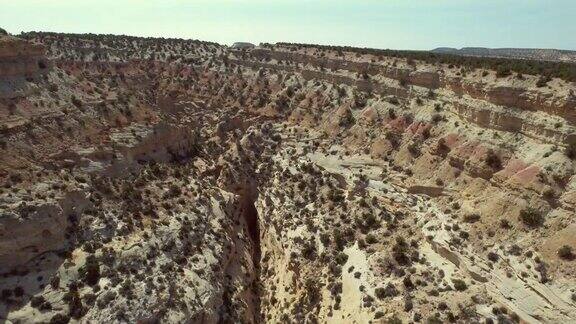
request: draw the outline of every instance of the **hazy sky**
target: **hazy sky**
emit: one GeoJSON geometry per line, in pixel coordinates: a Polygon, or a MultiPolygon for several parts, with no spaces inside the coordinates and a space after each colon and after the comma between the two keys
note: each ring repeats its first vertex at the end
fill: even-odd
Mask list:
{"type": "Polygon", "coordinates": [[[576,0],[336,0],[89,0],[0,0],[0,26],[12,33],[27,31],[85,32],[191,38],[230,44],[235,41],[264,42],[286,41],[291,42],[346,45],[366,47],[403,49],[429,49],[441,46],[527,47],[576,49],[576,0]]]}

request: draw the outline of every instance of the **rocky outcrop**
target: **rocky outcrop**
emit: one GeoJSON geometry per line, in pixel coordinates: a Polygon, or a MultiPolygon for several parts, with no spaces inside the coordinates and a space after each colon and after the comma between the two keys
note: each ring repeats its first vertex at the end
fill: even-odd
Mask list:
{"type": "Polygon", "coordinates": [[[0,36],[0,99],[6,99],[24,96],[25,92],[29,91],[26,82],[32,80],[42,74],[46,73],[49,68],[49,63],[45,55],[45,51],[43,45],[33,44],[18,38],[10,36],[0,36]]]}
{"type": "MultiPolygon", "coordinates": [[[[89,207],[90,203],[82,192],[76,191],[67,194],[59,199],[43,203],[38,202],[13,204],[3,203],[2,212],[0,216],[0,260],[2,265],[0,272],[5,273],[15,268],[27,268],[32,260],[46,253],[58,253],[67,247],[66,232],[70,230],[69,226],[80,221],[79,217],[85,209],[89,207]]],[[[38,183],[38,187],[46,189],[51,185],[38,183]]]]}
{"type": "Polygon", "coordinates": [[[38,44],[32,44],[24,40],[10,36],[0,36],[0,78],[4,78],[20,76],[26,77],[35,75],[37,73],[47,69],[49,64],[45,56],[45,51],[43,46],[38,44]]]}
{"type": "Polygon", "coordinates": [[[148,127],[135,125],[120,132],[111,134],[111,145],[124,155],[127,163],[155,161],[159,163],[164,162],[187,159],[198,153],[199,147],[199,139],[193,128],[193,125],[179,126],[163,123],[148,127]]]}

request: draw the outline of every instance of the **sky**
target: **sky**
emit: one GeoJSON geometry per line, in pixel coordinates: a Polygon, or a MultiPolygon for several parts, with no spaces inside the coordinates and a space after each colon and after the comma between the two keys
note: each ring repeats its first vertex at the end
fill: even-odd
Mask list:
{"type": "Polygon", "coordinates": [[[475,46],[488,47],[552,48],[576,50],[576,0],[347,0],[108,0],[0,0],[0,27],[15,35],[23,31],[50,31],[59,32],[121,34],[138,36],[173,37],[204,40],[227,44],[240,41],[273,43],[277,41],[380,48],[427,50],[442,46],[455,47],[475,46]]]}

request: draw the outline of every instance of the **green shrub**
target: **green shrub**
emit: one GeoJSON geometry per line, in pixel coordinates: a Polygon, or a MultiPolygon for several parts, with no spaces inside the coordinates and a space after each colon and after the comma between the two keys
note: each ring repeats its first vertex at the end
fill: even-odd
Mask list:
{"type": "Polygon", "coordinates": [[[464,216],[464,221],[468,223],[474,223],[480,220],[480,218],[481,218],[479,213],[471,213],[473,214],[468,214],[464,216]]]}
{"type": "Polygon", "coordinates": [[[399,292],[398,291],[395,287],[395,286],[390,283],[388,283],[388,285],[384,288],[380,287],[375,289],[375,294],[377,298],[382,299],[386,298],[387,297],[393,297],[397,296],[399,292]]]}
{"type": "Polygon", "coordinates": [[[378,241],[374,234],[368,234],[366,237],[366,243],[371,244],[377,243],[378,241]]]}
{"type": "Polygon", "coordinates": [[[500,157],[491,149],[489,149],[486,154],[485,163],[492,168],[492,169],[497,170],[501,169],[501,165],[502,165],[500,157]]]}
{"type": "Polygon", "coordinates": [[[97,284],[100,278],[100,274],[99,263],[95,256],[91,254],[86,258],[86,262],[84,266],[79,270],[79,272],[85,283],[91,286],[97,284]]]}
{"type": "Polygon", "coordinates": [[[340,252],[336,257],[336,262],[341,265],[343,265],[347,262],[348,258],[348,255],[344,254],[346,253],[340,252]]]}
{"type": "Polygon", "coordinates": [[[544,217],[541,212],[531,207],[527,207],[521,211],[519,217],[522,222],[526,225],[530,227],[536,227],[541,226],[544,222],[544,217]]]}
{"type": "Polygon", "coordinates": [[[563,245],[557,252],[559,257],[563,259],[568,260],[574,259],[573,248],[567,245],[563,245]]]}
{"type": "Polygon", "coordinates": [[[454,287],[457,291],[463,291],[467,289],[467,285],[466,284],[463,280],[457,279],[452,279],[452,280],[454,287]]]}

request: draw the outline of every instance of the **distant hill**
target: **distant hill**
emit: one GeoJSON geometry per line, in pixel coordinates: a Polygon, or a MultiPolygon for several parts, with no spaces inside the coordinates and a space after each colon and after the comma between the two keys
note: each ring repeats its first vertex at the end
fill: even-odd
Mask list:
{"type": "Polygon", "coordinates": [[[445,47],[433,49],[432,52],[467,56],[490,57],[525,59],[551,61],[569,62],[576,63],[576,51],[552,49],[536,49],[514,48],[499,48],[495,49],[479,47],[465,47],[460,49],[445,47]]]}

